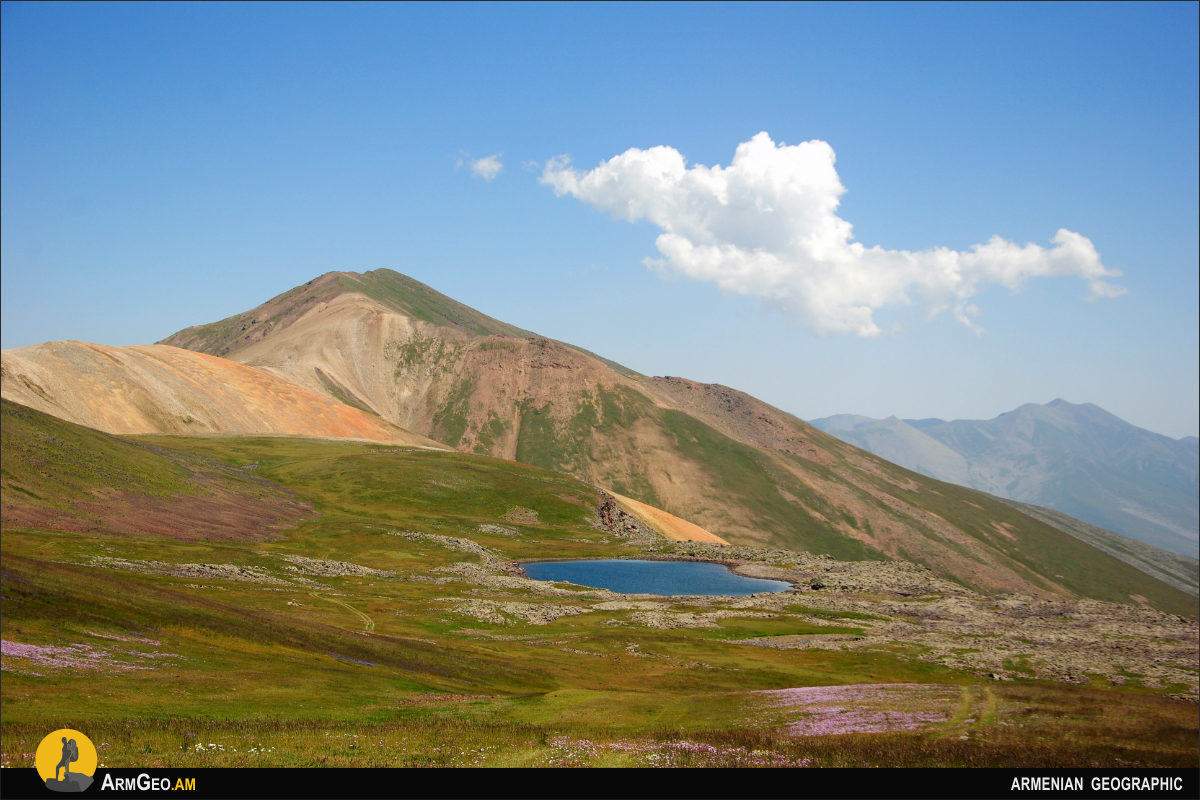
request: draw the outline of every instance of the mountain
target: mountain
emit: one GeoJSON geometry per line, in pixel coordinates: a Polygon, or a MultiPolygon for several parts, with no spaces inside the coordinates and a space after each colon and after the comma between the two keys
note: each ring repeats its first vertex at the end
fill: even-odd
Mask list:
{"type": "Polygon", "coordinates": [[[1132,425],[1092,404],[1073,404],[1060,399],[1044,405],[1027,404],[990,420],[881,420],[841,415],[812,421],[814,425],[847,441],[915,471],[1008,498],[1053,509],[1166,550],[1195,558],[1200,552],[1200,473],[1195,436],[1176,441],[1132,425]]]}
{"type": "Polygon", "coordinates": [[[537,336],[474,311],[397,272],[378,270],[366,273],[331,272],[224,321],[187,328],[162,343],[219,355],[274,374],[463,451],[510,459],[562,472],[681,517],[733,543],[790,547],[847,559],[901,559],[924,564],[943,576],[986,591],[1014,591],[1040,595],[1081,595],[1121,601],[1175,592],[1118,560],[987,495],[929,479],[874,457],[740,391],[678,378],[644,376],[570,345],[537,336]]]}
{"type": "Polygon", "coordinates": [[[113,347],[89,343],[61,341],[5,351],[0,356],[0,382],[4,398],[78,424],[115,434],[158,433],[253,433],[357,438],[440,448],[439,444],[369,414],[266,372],[228,360],[164,345],[113,347]]]}
{"type": "Polygon", "coordinates": [[[970,485],[970,469],[967,461],[961,454],[922,431],[919,427],[895,417],[880,420],[854,415],[837,415],[821,420],[812,421],[813,425],[889,461],[926,475],[961,485],[970,485]]]}

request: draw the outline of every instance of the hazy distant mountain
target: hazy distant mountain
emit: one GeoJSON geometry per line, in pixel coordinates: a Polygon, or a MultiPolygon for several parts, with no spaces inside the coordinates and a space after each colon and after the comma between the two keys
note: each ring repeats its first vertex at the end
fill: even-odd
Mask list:
{"type": "Polygon", "coordinates": [[[855,415],[837,415],[811,423],[817,427],[897,464],[938,479],[962,485],[972,485],[969,466],[964,456],[920,430],[909,422],[892,417],[881,420],[855,415]]]}
{"type": "Polygon", "coordinates": [[[1163,597],[1173,590],[1055,526],[1025,514],[990,496],[925,478],[870,455],[744,393],[726,387],[681,379],[646,377],[580,349],[524,331],[469,308],[402,274],[383,269],[365,273],[330,272],[232,318],[179,331],[163,343],[226,357],[262,369],[464,451],[511,459],[568,473],[682,517],[734,543],[781,545],[851,559],[894,558],[918,562],[958,581],[987,590],[1089,596],[1122,600],[1163,597]]]}
{"type": "Polygon", "coordinates": [[[1060,399],[1044,405],[1027,404],[990,420],[880,420],[850,415],[840,415],[812,421],[815,426],[912,470],[1004,497],[1054,509],[1093,524],[1176,553],[1196,557],[1200,548],[1200,483],[1197,438],[1172,439],[1132,425],[1092,404],[1073,404],[1060,399]]]}

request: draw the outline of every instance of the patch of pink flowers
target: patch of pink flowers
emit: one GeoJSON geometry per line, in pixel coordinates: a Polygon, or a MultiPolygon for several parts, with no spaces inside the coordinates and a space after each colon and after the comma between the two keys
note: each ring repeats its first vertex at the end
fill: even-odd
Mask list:
{"type": "Polygon", "coordinates": [[[645,740],[619,740],[599,743],[586,739],[576,739],[568,737],[553,737],[547,743],[555,750],[551,762],[558,766],[585,766],[606,752],[619,752],[633,754],[644,766],[659,767],[708,766],[771,767],[809,767],[814,761],[808,758],[794,758],[768,750],[749,750],[743,747],[721,747],[701,742],[680,741],[664,742],[645,740]]]}
{"type": "Polygon", "coordinates": [[[105,651],[95,649],[90,645],[79,643],[63,646],[46,645],[42,646],[4,640],[0,640],[0,656],[6,659],[14,658],[26,660],[38,666],[69,669],[110,669],[123,670],[146,669],[146,667],[125,664],[114,660],[111,654],[105,651]]]}
{"type": "Polygon", "coordinates": [[[802,712],[804,716],[788,725],[789,733],[802,736],[818,736],[886,732],[917,729],[924,726],[946,722],[949,718],[948,710],[931,710],[930,706],[946,705],[953,697],[954,688],[936,685],[914,684],[858,684],[847,686],[812,687],[761,691],[765,695],[772,696],[781,707],[802,712]],[[913,704],[924,707],[919,710],[900,710],[913,704]]]}

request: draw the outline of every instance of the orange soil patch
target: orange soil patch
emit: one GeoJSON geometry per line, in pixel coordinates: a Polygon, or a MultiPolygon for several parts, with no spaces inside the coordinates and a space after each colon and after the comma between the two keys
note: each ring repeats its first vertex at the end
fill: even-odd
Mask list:
{"type": "Polygon", "coordinates": [[[693,523],[675,516],[665,511],[618,494],[610,492],[622,509],[669,540],[714,543],[724,545],[730,545],[728,541],[693,523]]]}
{"type": "Polygon", "coordinates": [[[164,345],[114,347],[82,342],[53,342],[3,352],[3,397],[51,415],[113,434],[182,433],[282,434],[373,440],[443,449],[441,445],[266,371],[224,359],[164,345]]]}

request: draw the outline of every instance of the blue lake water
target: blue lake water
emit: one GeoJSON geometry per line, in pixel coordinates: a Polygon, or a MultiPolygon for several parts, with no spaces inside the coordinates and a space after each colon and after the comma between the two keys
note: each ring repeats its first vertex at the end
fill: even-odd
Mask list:
{"type": "Polygon", "coordinates": [[[595,559],[591,560],[531,562],[522,565],[528,576],[535,580],[564,581],[585,586],[608,589],[615,592],[663,595],[723,595],[742,596],[763,592],[779,592],[792,588],[791,584],[783,581],[743,577],[732,572],[721,564],[705,562],[659,561],[623,559],[595,559]]]}

